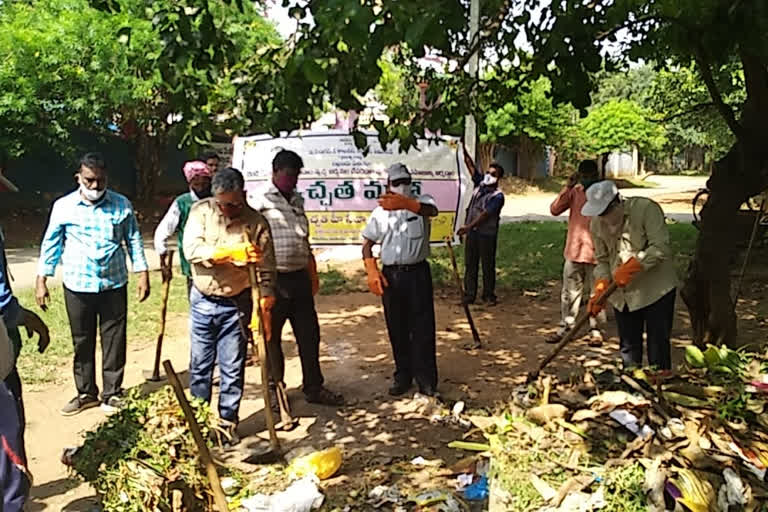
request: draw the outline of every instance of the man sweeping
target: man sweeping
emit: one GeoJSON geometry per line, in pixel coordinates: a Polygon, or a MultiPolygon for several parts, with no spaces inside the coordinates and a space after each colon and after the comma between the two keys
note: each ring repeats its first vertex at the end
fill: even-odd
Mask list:
{"type": "Polygon", "coordinates": [[[595,283],[588,307],[592,315],[597,315],[602,309],[599,299],[612,280],[619,288],[607,299],[614,308],[619,333],[621,357],[625,368],[643,366],[643,333],[647,336],[648,365],[663,370],[671,369],[670,335],[673,324],[677,277],[669,240],[669,234],[661,207],[650,199],[641,197],[621,198],[614,181],[601,181],[591,186],[586,193],[587,202],[582,209],[582,214],[592,218],[591,227],[597,264],[594,271],[595,283]]]}
{"type": "Polygon", "coordinates": [[[407,393],[415,380],[421,394],[432,396],[437,395],[437,377],[435,321],[432,278],[428,262],[430,233],[430,218],[439,214],[434,199],[428,195],[414,196],[411,190],[412,178],[406,166],[399,163],[388,167],[388,192],[379,198],[379,206],[372,213],[362,233],[364,240],[362,250],[369,288],[374,294],[382,297],[385,318],[395,363],[394,383],[389,390],[390,395],[397,396],[407,393]],[[381,257],[383,268],[379,270],[376,259],[372,256],[375,243],[381,244],[381,257]]]}
{"type": "MultiPolygon", "coordinates": [[[[583,215],[581,211],[586,201],[586,191],[599,180],[599,169],[593,160],[585,160],[580,163],[577,173],[571,176],[568,182],[551,204],[550,209],[552,216],[558,216],[569,210],[568,228],[565,246],[561,298],[561,318],[558,330],[545,339],[547,343],[558,343],[567,332],[572,329],[584,299],[589,298],[593,277],[593,273],[596,262],[594,255],[594,247],[590,230],[590,218],[583,215]]],[[[600,346],[603,341],[603,336],[598,326],[598,321],[604,325],[606,319],[603,311],[596,317],[590,317],[590,326],[589,345],[600,346]]]]}
{"type": "Polygon", "coordinates": [[[183,172],[189,186],[189,191],[177,197],[173,202],[157,227],[154,234],[154,247],[160,258],[161,269],[164,282],[170,280],[172,272],[167,245],[167,239],[175,233],[179,233],[177,244],[178,248],[181,272],[187,278],[187,294],[188,296],[192,286],[191,267],[184,254],[183,247],[183,235],[192,205],[199,200],[211,197],[211,171],[205,162],[198,160],[185,162],[183,172]]]}
{"type": "Polygon", "coordinates": [[[183,238],[184,253],[192,266],[193,285],[190,294],[190,325],[191,353],[189,369],[189,387],[192,395],[206,401],[211,400],[214,364],[218,363],[220,375],[220,389],[218,406],[221,428],[226,434],[231,445],[239,443],[236,430],[239,419],[239,408],[243,392],[247,339],[240,322],[249,323],[253,306],[260,307],[268,340],[271,322],[270,317],[274,303],[275,261],[271,233],[266,219],[246,204],[243,175],[237,169],[227,168],[215,173],[212,182],[213,197],[199,201],[191,207],[183,238]],[[249,264],[257,265],[261,292],[261,305],[252,305],[248,268],[249,264]]]}

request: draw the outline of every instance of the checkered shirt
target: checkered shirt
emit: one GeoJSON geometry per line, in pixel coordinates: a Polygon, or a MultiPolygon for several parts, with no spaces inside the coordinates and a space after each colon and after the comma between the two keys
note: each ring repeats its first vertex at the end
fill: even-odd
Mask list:
{"type": "Polygon", "coordinates": [[[124,286],[129,281],[125,255],[126,251],[131,260],[134,273],[148,270],[142,239],[131,203],[127,198],[108,189],[102,200],[94,204],[87,203],[77,190],[55,201],[53,205],[48,226],[41,245],[38,275],[53,276],[60,262],[63,269],[63,285],[73,292],[99,292],[124,286]]]}
{"type": "Polygon", "coordinates": [[[249,204],[268,220],[272,234],[278,272],[292,272],[307,268],[311,252],[309,241],[309,223],[304,210],[304,200],[296,191],[288,201],[273,184],[262,194],[255,194],[249,197],[249,204]]]}

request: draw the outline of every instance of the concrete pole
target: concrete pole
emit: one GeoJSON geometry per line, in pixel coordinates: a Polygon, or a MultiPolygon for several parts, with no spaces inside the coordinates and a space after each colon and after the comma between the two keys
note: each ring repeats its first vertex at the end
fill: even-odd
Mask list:
{"type": "MultiPolygon", "coordinates": [[[[465,123],[465,131],[464,138],[466,147],[469,154],[477,166],[477,125],[474,116],[470,114],[466,116],[465,123]]],[[[477,36],[479,29],[480,5],[480,0],[471,0],[470,8],[469,39],[471,45],[477,36]]],[[[469,72],[470,76],[475,80],[478,78],[479,62],[479,52],[473,53],[468,62],[469,72]]]]}

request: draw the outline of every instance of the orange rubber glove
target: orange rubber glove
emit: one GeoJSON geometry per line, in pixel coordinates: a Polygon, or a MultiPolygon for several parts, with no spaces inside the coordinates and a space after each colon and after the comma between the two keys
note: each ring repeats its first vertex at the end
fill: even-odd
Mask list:
{"type": "Polygon", "coordinates": [[[247,242],[242,242],[224,246],[216,247],[212,259],[213,262],[218,264],[225,263],[231,263],[243,265],[248,264],[257,264],[262,262],[262,253],[259,248],[247,242]]]}
{"type": "MultiPolygon", "coordinates": [[[[261,311],[261,318],[264,323],[264,330],[265,342],[270,342],[272,333],[271,330],[272,310],[276,301],[275,297],[271,296],[261,297],[259,306],[261,311]]],[[[259,316],[257,310],[253,308],[250,325],[249,326],[252,332],[258,332],[259,326],[259,316]]]]}
{"type": "Polygon", "coordinates": [[[379,204],[383,209],[388,211],[405,209],[418,214],[421,208],[421,204],[417,199],[408,197],[394,193],[386,193],[379,198],[379,204]]]}
{"type": "Polygon", "coordinates": [[[383,296],[384,290],[388,285],[385,277],[378,268],[376,258],[365,258],[364,262],[367,275],[367,280],[370,291],[378,296],[383,296]]]}
{"type": "Polygon", "coordinates": [[[644,270],[644,268],[640,262],[634,256],[627,261],[615,270],[613,278],[618,287],[625,287],[630,284],[636,275],[640,272],[644,270]]]}
{"type": "Polygon", "coordinates": [[[310,254],[309,264],[307,268],[310,276],[312,292],[313,297],[318,294],[319,288],[319,278],[318,274],[316,261],[313,254],[310,254]]]}
{"type": "Polygon", "coordinates": [[[593,293],[588,302],[587,308],[591,316],[596,316],[604,309],[605,303],[601,300],[603,295],[603,294],[610,284],[610,281],[605,279],[599,279],[594,282],[593,293]]]}

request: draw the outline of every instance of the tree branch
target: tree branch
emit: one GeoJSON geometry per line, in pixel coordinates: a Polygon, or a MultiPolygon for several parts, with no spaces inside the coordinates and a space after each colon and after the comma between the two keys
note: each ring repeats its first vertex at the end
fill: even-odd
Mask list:
{"type": "Polygon", "coordinates": [[[504,0],[495,17],[489,19],[484,26],[480,27],[474,38],[470,41],[469,50],[468,52],[459,63],[458,68],[460,70],[464,68],[475,53],[478,52],[482,43],[498,32],[507,13],[511,10],[514,0],[504,0]],[[486,32],[490,32],[485,36],[481,35],[486,32]]]}
{"type": "Polygon", "coordinates": [[[723,101],[722,95],[714,79],[709,61],[706,57],[704,50],[700,42],[697,39],[694,43],[696,61],[703,79],[711,96],[715,106],[718,110],[737,139],[743,138],[743,131],[742,127],[736,119],[733,109],[723,101]]]}

